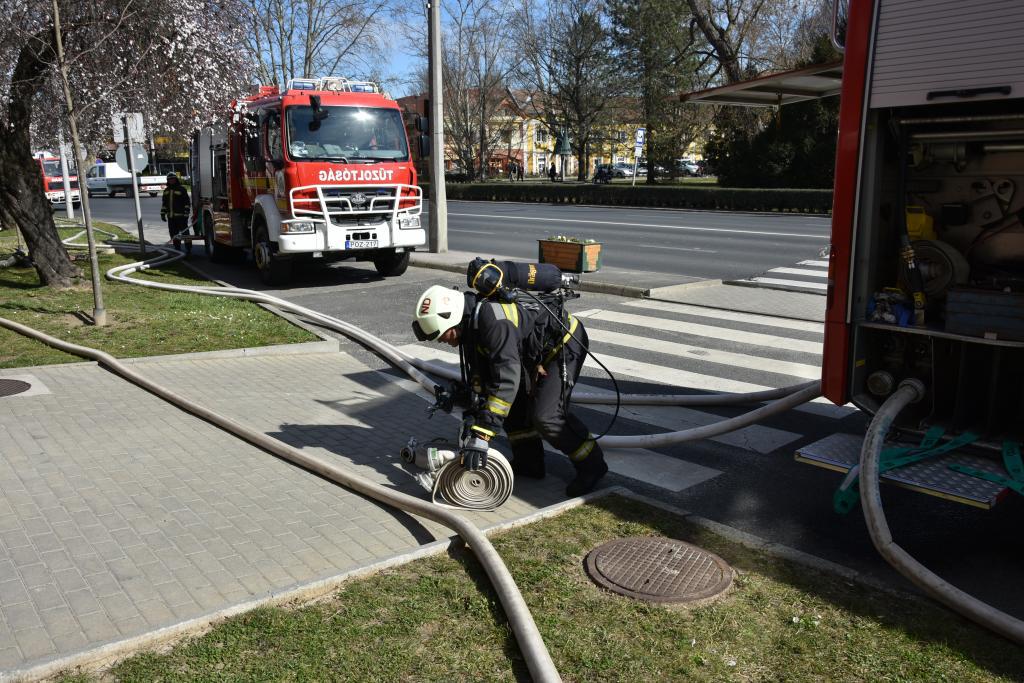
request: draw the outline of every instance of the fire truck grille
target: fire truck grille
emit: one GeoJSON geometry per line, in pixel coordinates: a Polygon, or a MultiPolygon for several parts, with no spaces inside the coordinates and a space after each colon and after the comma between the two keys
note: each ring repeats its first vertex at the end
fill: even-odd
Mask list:
{"type": "Polygon", "coordinates": [[[328,219],[331,223],[345,227],[379,223],[396,217],[399,212],[419,215],[422,204],[422,193],[419,187],[404,185],[391,186],[308,186],[291,190],[292,213],[298,217],[306,216],[328,219]]]}

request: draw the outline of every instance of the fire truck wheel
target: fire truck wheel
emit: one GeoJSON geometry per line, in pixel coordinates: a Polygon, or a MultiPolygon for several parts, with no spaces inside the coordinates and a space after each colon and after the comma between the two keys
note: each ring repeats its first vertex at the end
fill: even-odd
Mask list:
{"type": "Polygon", "coordinates": [[[285,284],[291,279],[292,264],[291,259],[281,257],[275,253],[274,245],[269,240],[266,227],[261,224],[257,224],[255,243],[253,249],[254,260],[262,281],[266,284],[275,285],[285,284]]]}
{"type": "Polygon", "coordinates": [[[372,260],[376,269],[379,274],[386,277],[395,277],[400,276],[405,273],[408,267],[410,259],[410,252],[399,253],[391,252],[376,257],[372,260]]]}

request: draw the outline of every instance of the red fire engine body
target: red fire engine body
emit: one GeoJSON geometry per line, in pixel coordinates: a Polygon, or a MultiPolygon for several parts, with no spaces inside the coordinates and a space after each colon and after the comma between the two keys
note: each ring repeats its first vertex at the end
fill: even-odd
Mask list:
{"type": "MultiPolygon", "coordinates": [[[[66,203],[63,175],[61,169],[60,159],[51,157],[39,156],[37,159],[42,177],[43,189],[52,207],[62,206],[66,203]]],[[[70,192],[73,206],[80,203],[80,190],[77,176],[71,175],[69,179],[70,192]]]]}
{"type": "MultiPolygon", "coordinates": [[[[1013,490],[1024,493],[1024,474],[1019,455],[1024,434],[1024,53],[1016,36],[1024,23],[1024,4],[974,0],[967,15],[962,2],[929,0],[849,0],[846,18],[834,192],[822,376],[823,395],[838,405],[850,403],[873,415],[904,379],[920,380],[927,389],[923,400],[904,409],[895,423],[890,443],[915,447],[926,459],[882,473],[882,481],[987,509],[1013,490]]],[[[820,95],[836,95],[836,85],[815,85],[815,78],[829,71],[825,65],[687,95],[684,100],[750,105],[787,103],[820,95]]],[[[845,473],[857,466],[861,439],[838,433],[798,450],[797,459],[845,473]]]]}
{"type": "Polygon", "coordinates": [[[239,256],[248,248],[265,282],[284,283],[290,276],[294,265],[313,259],[335,260],[349,258],[372,261],[381,275],[398,276],[407,269],[410,253],[427,242],[420,219],[422,200],[399,105],[381,94],[374,84],[333,77],[318,79],[293,79],[281,92],[275,87],[260,87],[251,96],[233,103],[227,119],[219,126],[201,130],[194,136],[192,151],[194,222],[203,235],[210,258],[219,261],[239,256]]]}

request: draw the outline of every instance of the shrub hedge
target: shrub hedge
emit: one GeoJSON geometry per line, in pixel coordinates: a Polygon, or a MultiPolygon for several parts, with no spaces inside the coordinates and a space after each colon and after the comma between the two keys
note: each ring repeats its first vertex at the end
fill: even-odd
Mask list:
{"type": "Polygon", "coordinates": [[[512,183],[460,184],[446,183],[447,199],[468,200],[610,205],[746,211],[817,213],[830,213],[832,204],[832,191],[819,189],[757,189],[692,186],[646,186],[539,183],[512,183]]]}

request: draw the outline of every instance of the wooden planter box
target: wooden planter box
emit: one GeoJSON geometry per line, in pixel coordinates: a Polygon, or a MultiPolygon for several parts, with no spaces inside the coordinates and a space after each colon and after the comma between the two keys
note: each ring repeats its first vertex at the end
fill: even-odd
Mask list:
{"type": "Polygon", "coordinates": [[[561,271],[578,273],[598,271],[601,266],[602,243],[581,243],[547,240],[538,240],[539,252],[538,262],[556,265],[561,271]]]}

